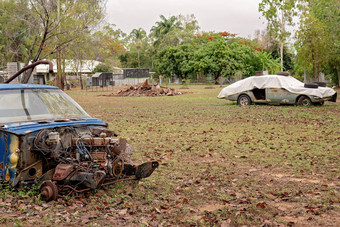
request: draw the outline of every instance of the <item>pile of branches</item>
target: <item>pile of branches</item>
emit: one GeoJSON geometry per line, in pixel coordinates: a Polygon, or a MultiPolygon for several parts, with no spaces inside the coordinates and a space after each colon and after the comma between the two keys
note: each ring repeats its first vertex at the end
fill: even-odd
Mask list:
{"type": "Polygon", "coordinates": [[[177,91],[176,89],[166,87],[162,87],[159,83],[151,84],[148,83],[148,79],[142,84],[135,85],[133,86],[129,86],[126,88],[117,91],[117,93],[108,95],[105,96],[124,96],[134,97],[149,96],[153,97],[160,96],[169,96],[182,95],[182,93],[177,91]]]}

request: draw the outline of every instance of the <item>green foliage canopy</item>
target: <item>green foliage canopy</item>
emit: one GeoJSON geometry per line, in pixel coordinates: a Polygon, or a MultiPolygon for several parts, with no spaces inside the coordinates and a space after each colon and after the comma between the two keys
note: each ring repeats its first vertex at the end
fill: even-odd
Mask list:
{"type": "Polygon", "coordinates": [[[192,42],[189,44],[182,44],[178,46],[167,47],[158,53],[156,67],[159,73],[169,76],[176,75],[182,79],[186,79],[200,75],[206,75],[211,74],[215,80],[220,76],[225,76],[229,78],[233,78],[235,74],[241,74],[244,76],[254,75],[255,71],[262,70],[275,70],[279,65],[278,60],[273,59],[271,55],[263,53],[258,46],[249,40],[241,38],[235,38],[235,34],[231,34],[226,32],[220,33],[207,33],[200,35],[196,35],[192,42]]]}
{"type": "Polygon", "coordinates": [[[316,18],[314,16],[312,13],[307,13],[304,17],[297,35],[298,40],[297,40],[296,44],[298,52],[298,57],[306,68],[312,63],[313,69],[314,80],[318,82],[318,73],[319,75],[321,65],[326,63],[328,60],[328,54],[330,47],[330,42],[328,34],[327,36],[328,31],[327,27],[316,18]]]}

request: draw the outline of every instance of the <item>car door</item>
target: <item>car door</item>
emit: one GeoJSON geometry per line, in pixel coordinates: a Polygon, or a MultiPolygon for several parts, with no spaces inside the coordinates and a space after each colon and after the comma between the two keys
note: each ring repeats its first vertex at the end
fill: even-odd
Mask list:
{"type": "Polygon", "coordinates": [[[296,95],[290,92],[285,89],[281,88],[267,88],[266,91],[266,99],[270,102],[268,103],[279,104],[294,104],[296,95]]]}

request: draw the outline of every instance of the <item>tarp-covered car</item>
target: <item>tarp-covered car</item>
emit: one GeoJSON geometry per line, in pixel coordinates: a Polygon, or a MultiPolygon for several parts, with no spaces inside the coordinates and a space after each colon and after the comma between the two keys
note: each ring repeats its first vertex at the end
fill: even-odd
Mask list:
{"type": "Polygon", "coordinates": [[[249,105],[253,103],[282,104],[288,104],[308,106],[313,104],[318,105],[323,105],[325,101],[329,101],[336,102],[337,94],[334,89],[320,86],[316,83],[310,84],[305,84],[291,76],[273,75],[264,75],[260,76],[253,76],[236,82],[222,89],[217,98],[225,99],[233,101],[237,101],[238,104],[242,106],[249,105]]]}
{"type": "Polygon", "coordinates": [[[107,129],[107,124],[100,119],[92,118],[71,98],[65,93],[56,87],[43,85],[11,84],[0,84],[0,180],[10,181],[11,186],[18,188],[34,184],[41,184],[41,197],[45,200],[56,200],[59,194],[65,195],[87,191],[120,181],[127,180],[137,180],[150,176],[159,163],[153,160],[136,166],[129,157],[133,151],[132,146],[128,145],[125,139],[116,139],[114,132],[107,129]]]}

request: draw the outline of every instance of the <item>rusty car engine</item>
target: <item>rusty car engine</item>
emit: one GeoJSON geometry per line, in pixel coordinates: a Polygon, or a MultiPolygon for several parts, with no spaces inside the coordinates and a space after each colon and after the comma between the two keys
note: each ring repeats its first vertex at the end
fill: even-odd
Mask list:
{"type": "Polygon", "coordinates": [[[21,74],[27,70],[33,69],[39,64],[49,64],[49,72],[53,72],[53,65],[51,61],[40,60],[24,67],[6,80],[0,84],[0,120],[0,181],[8,181],[12,187],[19,188],[29,187],[33,184],[39,184],[41,198],[46,201],[55,200],[60,196],[80,193],[125,180],[137,180],[148,177],[160,165],[156,160],[136,165],[129,159],[133,151],[133,146],[128,145],[126,139],[116,139],[117,135],[113,131],[107,130],[107,124],[100,119],[92,118],[70,97],[57,87],[37,84],[27,84],[29,77],[22,79],[22,84],[10,83],[21,74]]]}
{"type": "Polygon", "coordinates": [[[102,126],[68,126],[62,127],[43,129],[32,135],[29,134],[23,137],[22,145],[23,149],[32,151],[19,154],[24,155],[29,155],[29,157],[19,157],[26,162],[18,162],[17,169],[17,176],[12,183],[12,185],[18,187],[28,182],[39,181],[41,184],[41,197],[45,200],[54,200],[60,195],[65,195],[87,191],[93,189],[97,189],[101,186],[110,184],[125,180],[136,180],[150,176],[154,170],[159,165],[157,161],[147,162],[137,166],[130,160],[130,156],[134,150],[132,146],[127,144],[126,139],[114,139],[115,133],[102,126]]]}

